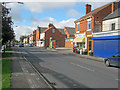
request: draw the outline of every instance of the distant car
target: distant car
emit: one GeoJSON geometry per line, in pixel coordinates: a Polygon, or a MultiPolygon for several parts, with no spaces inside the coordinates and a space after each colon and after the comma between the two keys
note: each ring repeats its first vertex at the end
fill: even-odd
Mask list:
{"type": "Polygon", "coordinates": [[[19,47],[24,47],[24,44],[20,44],[19,47]]]}
{"type": "Polygon", "coordinates": [[[26,43],[25,46],[28,47],[30,45],[26,43]]]}
{"type": "Polygon", "coordinates": [[[115,66],[120,67],[120,52],[119,52],[114,55],[110,57],[104,59],[104,63],[107,64],[105,65],[109,67],[110,66],[115,66]]]}
{"type": "Polygon", "coordinates": [[[29,44],[29,47],[33,47],[33,44],[29,44]]]}

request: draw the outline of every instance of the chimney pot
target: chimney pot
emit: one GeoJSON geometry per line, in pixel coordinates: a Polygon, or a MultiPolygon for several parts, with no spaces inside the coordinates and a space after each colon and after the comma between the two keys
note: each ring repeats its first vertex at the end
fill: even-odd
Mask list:
{"type": "Polygon", "coordinates": [[[91,5],[90,4],[86,4],[85,7],[85,15],[90,12],[91,12],[91,5]]]}
{"type": "Polygon", "coordinates": [[[48,28],[49,28],[54,25],[51,23],[49,23],[48,28]]]}

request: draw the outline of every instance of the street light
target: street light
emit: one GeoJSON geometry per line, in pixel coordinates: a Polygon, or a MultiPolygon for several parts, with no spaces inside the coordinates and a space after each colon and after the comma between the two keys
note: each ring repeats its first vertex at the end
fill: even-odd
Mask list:
{"type": "Polygon", "coordinates": [[[2,2],[3,6],[4,4],[13,3],[24,4],[23,2],[2,2]]]}

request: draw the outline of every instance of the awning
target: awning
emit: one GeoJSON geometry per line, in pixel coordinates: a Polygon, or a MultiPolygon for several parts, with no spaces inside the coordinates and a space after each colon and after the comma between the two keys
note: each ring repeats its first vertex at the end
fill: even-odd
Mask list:
{"type": "Polygon", "coordinates": [[[85,38],[83,37],[79,38],[81,37],[77,38],[75,38],[73,42],[85,42],[85,38]]]}

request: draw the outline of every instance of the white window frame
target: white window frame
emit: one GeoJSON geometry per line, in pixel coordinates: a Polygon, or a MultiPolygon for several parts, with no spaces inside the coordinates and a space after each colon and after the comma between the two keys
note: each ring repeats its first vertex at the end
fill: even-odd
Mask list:
{"type": "Polygon", "coordinates": [[[77,32],[76,33],[79,33],[80,32],[80,23],[77,23],[77,32]],[[79,29],[78,29],[78,25],[79,25],[79,29]],[[79,31],[78,30],[79,30],[79,31]]]}
{"type": "MultiPolygon", "coordinates": [[[[116,24],[115,25],[117,24],[114,22],[110,24],[110,31],[114,31],[112,29],[112,24],[116,24]]],[[[115,27],[115,29],[116,29],[116,28],[115,27]]]]}
{"type": "Polygon", "coordinates": [[[87,19],[87,23],[88,21],[87,25],[88,23],[87,31],[91,31],[91,27],[89,30],[88,26],[89,28],[89,22],[93,23],[90,21],[93,19],[89,18],[91,19],[87,19]]]}

